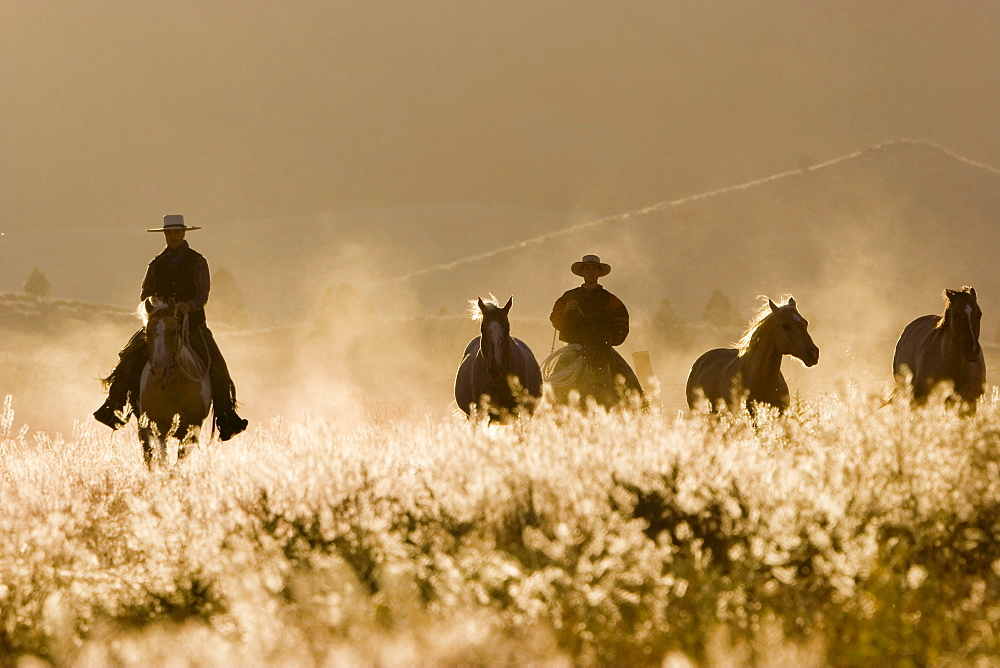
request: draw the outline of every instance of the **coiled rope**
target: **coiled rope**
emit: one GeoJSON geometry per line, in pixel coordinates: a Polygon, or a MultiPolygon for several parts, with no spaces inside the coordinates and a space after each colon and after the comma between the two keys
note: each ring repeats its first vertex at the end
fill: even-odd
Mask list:
{"type": "Polygon", "coordinates": [[[569,344],[551,353],[540,365],[543,380],[554,387],[566,387],[575,383],[586,364],[586,359],[582,352],[584,347],[579,344],[569,344]],[[557,371],[562,356],[572,354],[575,358],[557,371]]]}

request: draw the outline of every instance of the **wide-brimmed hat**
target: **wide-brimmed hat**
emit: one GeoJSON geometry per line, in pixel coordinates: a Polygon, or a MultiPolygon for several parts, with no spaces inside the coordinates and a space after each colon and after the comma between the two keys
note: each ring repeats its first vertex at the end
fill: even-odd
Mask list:
{"type": "Polygon", "coordinates": [[[595,255],[584,255],[581,261],[572,263],[571,270],[574,274],[580,276],[584,275],[581,272],[585,265],[597,265],[600,271],[599,276],[603,277],[607,275],[611,272],[611,265],[601,262],[599,257],[595,255]]]}
{"type": "Polygon", "coordinates": [[[148,232],[162,232],[170,230],[197,230],[202,228],[195,226],[186,226],[183,219],[183,215],[173,214],[175,215],[165,215],[163,219],[163,227],[145,230],[148,232]]]}

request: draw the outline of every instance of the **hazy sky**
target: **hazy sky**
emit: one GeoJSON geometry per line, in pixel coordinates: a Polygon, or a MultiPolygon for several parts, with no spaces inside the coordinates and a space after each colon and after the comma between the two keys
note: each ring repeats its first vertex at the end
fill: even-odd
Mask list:
{"type": "MultiPolygon", "coordinates": [[[[53,295],[132,307],[147,261],[162,248],[162,238],[141,231],[176,212],[205,229],[190,238],[214,268],[228,267],[255,308],[256,324],[283,326],[315,305],[315,296],[341,280],[374,283],[560,227],[767,176],[898,138],[926,139],[982,162],[1000,166],[1000,2],[850,1],[423,0],[0,0],[0,292],[18,291],[34,265],[52,281],[53,295]]],[[[666,294],[646,279],[661,255],[672,263],[671,297],[694,315],[717,283],[684,279],[684,268],[669,246],[636,248],[644,238],[606,240],[601,248],[566,246],[529,270],[530,291],[475,265],[439,277],[451,283],[447,301],[428,281],[420,292],[407,283],[383,311],[432,309],[456,313],[478,293],[516,294],[516,316],[543,318],[527,339],[539,353],[551,344],[544,317],[554,298],[575,282],[568,265],[585,252],[599,252],[617,267],[608,282],[635,314],[650,313],[666,294]]],[[[760,292],[795,293],[816,325],[827,369],[846,368],[835,347],[839,332],[824,327],[822,304],[858,301],[851,287],[882,279],[894,305],[901,295],[884,248],[868,248],[860,235],[841,251],[863,254],[866,263],[826,263],[796,255],[732,295],[741,306],[760,292]],[[834,284],[826,294],[794,279],[803,260],[834,284]]],[[[96,376],[107,372],[128,332],[84,336],[86,355],[69,345],[57,356],[51,384],[33,384],[37,365],[15,364],[32,372],[16,392],[23,404],[65,394],[73,415],[86,415],[101,398],[96,376]]],[[[224,341],[230,365],[256,420],[273,393],[270,355],[288,343],[254,336],[224,341]]],[[[321,377],[296,384],[287,405],[315,388],[336,365],[317,364],[307,348],[301,365],[321,377]]],[[[753,210],[722,211],[741,227],[771,209],[752,199],[732,201],[753,210]]],[[[451,361],[413,375],[448,389],[451,361]]],[[[7,347],[12,360],[38,343],[28,335],[7,347]]],[[[636,333],[627,346],[651,347],[661,365],[665,351],[636,333]]],[[[800,219],[831,222],[840,213],[809,210],[800,219]]],[[[932,287],[922,308],[938,309],[940,285],[932,287]]],[[[676,234],[701,235],[697,220],[676,234]]],[[[425,353],[395,350],[422,365],[425,353]]],[[[913,179],[944,188],[929,173],[913,179]]],[[[421,345],[445,345],[426,332],[421,345]]],[[[733,234],[731,246],[755,243],[733,234]]],[[[891,215],[880,230],[898,229],[891,215]]]]}
{"type": "Polygon", "coordinates": [[[821,159],[888,139],[907,137],[933,140],[978,160],[1000,164],[1000,2],[834,2],[440,1],[370,2],[227,0],[0,0],[0,232],[39,226],[142,226],[174,211],[214,224],[360,208],[460,202],[503,203],[567,213],[610,213],[791,168],[804,156],[821,159]]]}

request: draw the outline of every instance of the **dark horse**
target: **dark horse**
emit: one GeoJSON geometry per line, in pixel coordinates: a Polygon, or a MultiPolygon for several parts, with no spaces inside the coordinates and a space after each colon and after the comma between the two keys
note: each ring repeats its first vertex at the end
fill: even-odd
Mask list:
{"type": "Polygon", "coordinates": [[[952,385],[947,397],[948,404],[960,403],[968,412],[975,412],[977,400],[985,393],[986,369],[982,348],[979,341],[982,312],[977,302],[976,291],[971,287],[964,287],[961,291],[948,289],[943,293],[946,305],[943,316],[925,315],[914,320],[905,327],[896,345],[893,361],[893,370],[898,389],[909,390],[914,404],[924,404],[937,385],[944,382],[952,385]]]}
{"type": "Polygon", "coordinates": [[[207,363],[192,349],[187,336],[186,319],[179,318],[174,301],[164,302],[153,296],[143,301],[144,331],[149,359],[141,375],[138,406],[139,424],[139,435],[146,464],[151,467],[155,457],[165,461],[167,437],[173,435],[179,439],[178,458],[185,456],[189,443],[197,441],[200,429],[209,412],[212,395],[207,363]]]}
{"type": "Polygon", "coordinates": [[[643,390],[635,373],[621,355],[612,346],[600,345],[568,344],[552,353],[542,364],[544,380],[551,386],[555,403],[574,404],[574,396],[578,396],[581,408],[586,410],[588,400],[608,409],[636,404],[644,408],[648,406],[643,390]]]}
{"type": "Polygon", "coordinates": [[[520,410],[532,413],[541,395],[542,380],[538,364],[532,352],[525,343],[511,336],[508,316],[512,303],[512,298],[501,308],[493,297],[488,303],[479,298],[473,308],[473,318],[481,321],[481,335],[473,339],[467,346],[455,379],[455,399],[460,409],[471,417],[479,406],[487,412],[491,421],[508,419],[520,410]]]}
{"type": "Polygon", "coordinates": [[[770,298],[754,318],[739,343],[737,349],[725,348],[713,349],[700,356],[694,363],[687,379],[686,394],[689,407],[693,409],[706,405],[710,411],[716,412],[724,405],[732,412],[744,407],[753,414],[753,403],[767,404],[783,412],[790,404],[788,387],[780,369],[783,355],[791,355],[801,360],[809,368],[818,363],[819,351],[807,331],[807,321],[797,312],[795,300],[790,297],[786,303],[778,307],[770,298]]]}

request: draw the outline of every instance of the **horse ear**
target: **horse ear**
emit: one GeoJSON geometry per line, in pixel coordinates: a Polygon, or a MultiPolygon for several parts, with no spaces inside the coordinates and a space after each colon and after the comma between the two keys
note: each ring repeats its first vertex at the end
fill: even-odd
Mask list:
{"type": "Polygon", "coordinates": [[[776,304],[769,298],[768,301],[769,306],[772,312],[774,312],[778,310],[778,308],[776,304]]]}
{"type": "Polygon", "coordinates": [[[513,297],[511,296],[508,300],[506,304],[503,308],[504,314],[508,313],[512,305],[512,301],[513,297]]]}
{"type": "Polygon", "coordinates": [[[971,286],[969,286],[964,289],[975,299],[977,298],[975,288],[971,286]]]}
{"type": "Polygon", "coordinates": [[[958,294],[957,291],[950,289],[945,289],[945,296],[946,300],[950,301],[958,294]]]}
{"type": "Polygon", "coordinates": [[[796,307],[796,303],[793,297],[789,297],[788,301],[787,303],[793,307],[796,307]]]}
{"type": "Polygon", "coordinates": [[[482,297],[477,297],[478,305],[479,308],[481,313],[485,313],[486,309],[486,307],[484,303],[481,298],[482,297]]]}

